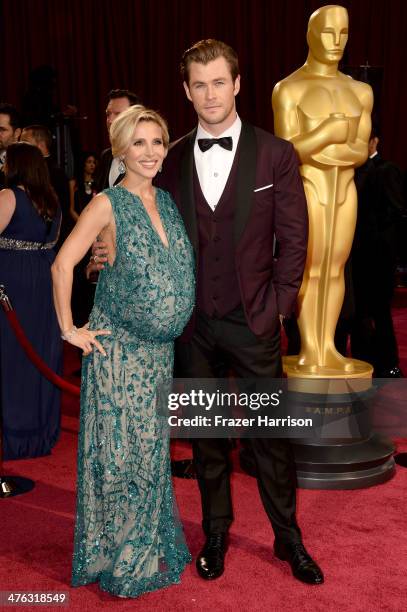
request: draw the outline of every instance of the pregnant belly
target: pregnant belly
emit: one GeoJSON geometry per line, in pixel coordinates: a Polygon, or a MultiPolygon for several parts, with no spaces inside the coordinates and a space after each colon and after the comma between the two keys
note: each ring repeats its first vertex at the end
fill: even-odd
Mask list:
{"type": "Polygon", "coordinates": [[[172,295],[166,295],[165,297],[159,296],[152,300],[145,300],[142,304],[138,301],[128,305],[123,313],[123,324],[129,330],[133,330],[138,337],[143,339],[160,341],[164,342],[173,340],[181,334],[185,325],[188,321],[192,310],[182,300],[178,300],[176,296],[172,295]]]}
{"type": "Polygon", "coordinates": [[[181,334],[191,315],[193,306],[193,300],[167,293],[165,295],[156,293],[152,294],[135,295],[128,298],[126,302],[116,303],[95,304],[91,319],[97,324],[100,312],[108,318],[113,334],[118,338],[123,335],[148,341],[161,342],[168,342],[173,340],[181,334]]]}

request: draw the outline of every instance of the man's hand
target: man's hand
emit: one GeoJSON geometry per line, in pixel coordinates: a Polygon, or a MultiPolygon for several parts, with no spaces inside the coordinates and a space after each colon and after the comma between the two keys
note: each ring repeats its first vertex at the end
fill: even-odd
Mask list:
{"type": "Polygon", "coordinates": [[[96,273],[96,274],[104,268],[104,264],[107,260],[107,256],[108,250],[105,242],[99,241],[95,241],[92,246],[92,255],[88,264],[85,271],[86,277],[89,281],[89,277],[93,274],[96,273]]]}

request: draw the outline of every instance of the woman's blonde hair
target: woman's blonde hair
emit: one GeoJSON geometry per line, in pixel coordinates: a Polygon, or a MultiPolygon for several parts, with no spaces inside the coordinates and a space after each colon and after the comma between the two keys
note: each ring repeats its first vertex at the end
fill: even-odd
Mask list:
{"type": "Polygon", "coordinates": [[[112,123],[110,129],[110,139],[112,147],[112,153],[113,157],[118,157],[124,154],[130,145],[133,139],[135,129],[141,121],[149,121],[157,124],[161,128],[164,148],[168,150],[169,142],[169,136],[167,124],[161,115],[155,111],[147,108],[142,105],[133,105],[121,113],[112,123]]]}

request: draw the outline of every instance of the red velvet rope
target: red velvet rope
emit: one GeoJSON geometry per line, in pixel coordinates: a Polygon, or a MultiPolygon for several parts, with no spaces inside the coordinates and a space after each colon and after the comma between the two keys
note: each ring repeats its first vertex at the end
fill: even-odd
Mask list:
{"type": "Polygon", "coordinates": [[[19,343],[30,360],[42,374],[47,379],[62,390],[77,396],[80,396],[80,388],[77,386],[68,382],[54,372],[49,367],[36,352],[26,336],[16,315],[9,301],[2,299],[1,302],[4,312],[15,335],[19,343]]]}

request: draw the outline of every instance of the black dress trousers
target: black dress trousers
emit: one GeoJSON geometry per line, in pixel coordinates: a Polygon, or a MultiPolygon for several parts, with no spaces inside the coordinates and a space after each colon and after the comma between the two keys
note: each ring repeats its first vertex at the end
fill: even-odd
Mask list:
{"type": "MultiPolygon", "coordinates": [[[[231,368],[239,378],[281,378],[282,372],[280,345],[280,327],[271,339],[263,340],[256,337],[248,327],[242,307],[238,308],[223,318],[212,318],[201,312],[197,311],[195,331],[190,343],[176,342],[176,360],[179,377],[187,378],[223,378],[231,368]]],[[[290,441],[286,439],[263,438],[259,439],[248,439],[255,460],[258,486],[263,505],[272,525],[276,538],[286,542],[300,541],[301,535],[296,519],[296,476],[294,459],[290,441]]],[[[230,487],[230,444],[228,439],[210,439],[194,439],[193,444],[194,461],[201,495],[204,533],[226,532],[233,520],[233,512],[230,487]]]]}

